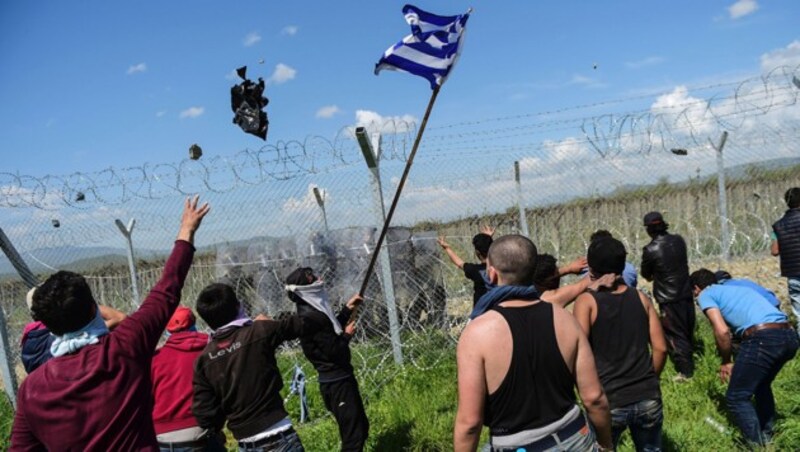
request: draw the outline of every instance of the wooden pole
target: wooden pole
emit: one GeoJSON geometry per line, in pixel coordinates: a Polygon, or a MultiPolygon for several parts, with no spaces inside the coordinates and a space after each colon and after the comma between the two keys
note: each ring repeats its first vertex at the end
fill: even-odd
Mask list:
{"type": "Polygon", "coordinates": [[[438,95],[441,86],[437,85],[433,90],[425,113],[416,137],[410,154],[393,200],[388,212],[381,231],[375,246],[360,289],[359,295],[363,297],[374,269],[378,257],[402,191],[409,174],[416,153],[435,101],[438,95]]]}

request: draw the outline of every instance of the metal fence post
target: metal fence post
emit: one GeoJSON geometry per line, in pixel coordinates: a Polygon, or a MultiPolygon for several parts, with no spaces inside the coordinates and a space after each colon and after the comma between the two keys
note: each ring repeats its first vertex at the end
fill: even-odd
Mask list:
{"type": "MultiPolygon", "coordinates": [[[[376,249],[372,252],[380,253],[378,257],[381,269],[381,283],[387,307],[392,347],[395,363],[403,364],[403,358],[399,328],[400,330],[395,297],[393,279],[388,244],[384,243],[381,249],[376,249]]],[[[377,224],[382,225],[385,220],[385,212],[379,166],[380,152],[380,134],[377,133],[368,138],[366,129],[359,127],[356,132],[360,147],[370,170],[370,183],[372,187],[374,208],[377,224]]]]}
{"type": "Polygon", "coordinates": [[[520,230],[520,234],[526,237],[530,237],[528,225],[526,212],[523,206],[523,197],[521,185],[520,170],[519,161],[515,161],[514,166],[515,180],[517,192],[517,204],[519,215],[520,230]]]}
{"type": "Polygon", "coordinates": [[[728,131],[723,131],[718,147],[711,143],[711,146],[716,152],[717,179],[718,185],[718,197],[721,227],[721,245],[722,259],[729,262],[730,256],[730,240],[728,220],[727,199],[723,153],[723,149],[726,143],[728,136],[728,131]]]}
{"type": "Polygon", "coordinates": [[[115,224],[126,239],[128,247],[127,250],[132,292],[133,296],[133,307],[138,309],[140,301],[138,286],[137,273],[134,255],[134,250],[132,240],[132,232],[135,225],[135,219],[130,220],[127,227],[123,224],[121,220],[116,219],[115,224]]]}

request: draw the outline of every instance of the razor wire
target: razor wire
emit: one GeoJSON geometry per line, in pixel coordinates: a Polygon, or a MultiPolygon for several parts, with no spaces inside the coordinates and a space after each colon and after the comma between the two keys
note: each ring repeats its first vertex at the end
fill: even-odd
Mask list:
{"type": "MultiPolygon", "coordinates": [[[[682,101],[660,106],[658,101],[613,113],[592,111],[626,105],[631,99],[541,113],[433,126],[425,138],[386,242],[390,267],[372,276],[352,347],[354,368],[368,391],[381,387],[389,377],[383,370],[392,364],[385,286],[391,283],[396,300],[403,353],[408,364],[425,370],[449,358],[472,305],[472,286],[440,250],[436,238],[442,234],[465,261],[475,260],[470,240],[483,224],[496,226],[498,235],[521,232],[524,220],[540,252],[553,254],[562,264],[584,254],[592,231],[605,228],[625,243],[631,262],[638,265],[641,248],[650,240],[640,223],[643,213],[660,209],[673,230],[686,238],[691,265],[725,266],[735,276],[749,277],[784,295],[786,282],[778,276],[777,260],[767,255],[772,224],[785,210],[781,195],[789,186],[800,186],[800,117],[797,113],[797,69],[779,68],[761,77],[678,92],[682,101]],[[731,133],[724,151],[732,263],[722,262],[714,154],[705,144],[723,128],[731,133]],[[685,157],[663,152],[674,148],[689,149],[685,157]],[[521,169],[519,188],[512,175],[515,161],[521,169]],[[696,92],[727,91],[699,98],[696,92]]],[[[177,229],[182,198],[197,192],[212,203],[212,212],[197,235],[197,254],[183,293],[183,302],[191,307],[203,286],[220,279],[231,283],[251,314],[283,315],[294,310],[283,289],[283,278],[297,266],[311,266],[324,279],[335,303],[342,303],[358,290],[382,219],[352,128],[344,128],[332,139],[314,137],[244,150],[228,156],[61,176],[34,176],[0,172],[0,225],[40,279],[61,268],[84,272],[99,303],[129,310],[131,282],[121,249],[125,243],[113,224],[115,218],[138,220],[133,237],[139,269],[136,281],[144,294],[158,280],[167,249],[177,229]]],[[[381,198],[390,200],[416,130],[414,123],[394,122],[366,126],[381,137],[381,198]]],[[[24,299],[26,291],[0,258],[0,298],[14,341],[30,318],[24,299]]],[[[303,366],[311,383],[316,379],[295,344],[289,344],[281,355],[303,366]]],[[[19,348],[12,351],[19,364],[19,348]]]]}

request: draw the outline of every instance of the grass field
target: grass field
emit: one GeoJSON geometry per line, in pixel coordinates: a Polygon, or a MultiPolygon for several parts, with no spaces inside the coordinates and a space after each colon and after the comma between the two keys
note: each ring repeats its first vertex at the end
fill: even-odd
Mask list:
{"type": "MultiPolygon", "coordinates": [[[[414,347],[430,350],[437,359],[424,368],[409,364],[402,368],[385,363],[379,368],[382,374],[373,378],[385,383],[378,385],[361,385],[371,426],[368,450],[381,451],[443,451],[452,449],[451,435],[456,406],[456,369],[452,342],[444,335],[433,332],[426,343],[418,343],[414,347]],[[443,347],[453,352],[442,355],[443,347]]],[[[741,437],[724,410],[724,385],[717,379],[718,359],[708,323],[702,315],[698,317],[697,371],[693,380],[683,383],[672,382],[673,371],[669,363],[661,379],[664,404],[665,449],[669,451],[727,451],[739,449],[741,437]],[[709,417],[725,426],[726,432],[722,434],[704,420],[709,417]]],[[[779,415],[774,442],[767,450],[797,450],[800,438],[800,359],[796,358],[784,367],[773,385],[779,415]]],[[[308,451],[332,451],[338,449],[338,432],[334,419],[325,411],[316,382],[310,382],[307,387],[312,420],[299,426],[298,431],[308,451]]],[[[7,450],[13,410],[3,398],[0,402],[0,450],[7,450]]],[[[300,363],[310,378],[315,374],[307,362],[292,355],[284,355],[280,361],[287,383],[295,362],[300,363]]],[[[296,397],[291,397],[287,406],[293,419],[299,419],[299,404],[296,397]]],[[[620,450],[632,450],[632,444],[625,438],[620,450]]],[[[229,441],[230,450],[234,450],[234,441],[229,441]]]]}

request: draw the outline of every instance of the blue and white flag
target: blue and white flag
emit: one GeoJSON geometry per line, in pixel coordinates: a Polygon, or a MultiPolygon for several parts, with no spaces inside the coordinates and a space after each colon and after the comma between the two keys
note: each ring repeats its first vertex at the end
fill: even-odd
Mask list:
{"type": "Polygon", "coordinates": [[[464,40],[465,26],[470,13],[454,16],[440,16],[429,13],[411,5],[405,5],[403,11],[406,20],[411,27],[412,33],[396,44],[388,49],[376,65],[375,72],[376,76],[381,70],[386,69],[402,71],[426,78],[430,83],[432,89],[442,85],[457,61],[464,40]]]}

